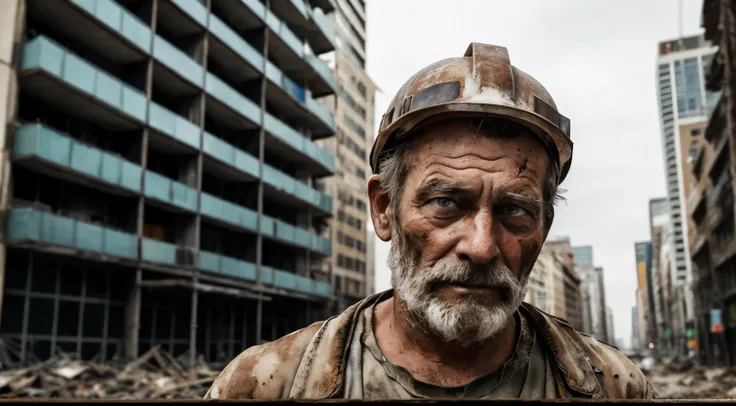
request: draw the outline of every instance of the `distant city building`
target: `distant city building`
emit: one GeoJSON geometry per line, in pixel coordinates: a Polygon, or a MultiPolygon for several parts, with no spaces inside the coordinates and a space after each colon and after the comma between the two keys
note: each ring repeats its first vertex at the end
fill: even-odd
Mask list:
{"type": "Polygon", "coordinates": [[[606,310],[607,324],[606,322],[607,336],[607,342],[612,345],[616,345],[617,340],[615,336],[614,324],[613,311],[610,307],[607,307],[606,310]]]}
{"type": "Polygon", "coordinates": [[[733,2],[707,0],[703,2],[701,22],[705,30],[704,37],[715,46],[716,54],[703,61],[702,66],[707,97],[713,100],[714,107],[707,127],[703,132],[704,139],[694,157],[690,170],[694,185],[689,200],[688,211],[695,228],[690,243],[689,250],[693,263],[693,294],[695,298],[695,322],[690,324],[687,329],[697,331],[697,347],[702,362],[712,365],[736,365],[736,340],[734,333],[736,326],[736,279],[733,274],[736,269],[736,245],[733,174],[736,169],[736,123],[734,119],[734,107],[736,103],[736,65],[734,61],[736,50],[736,23],[734,19],[733,2]],[[720,312],[724,331],[711,333],[711,311],[720,312]]]}
{"type": "Polygon", "coordinates": [[[631,310],[632,333],[631,340],[631,349],[643,349],[646,345],[646,343],[643,343],[640,338],[639,328],[638,309],[638,300],[637,305],[633,306],[631,310]]]}
{"type": "Polygon", "coordinates": [[[650,305],[652,322],[650,335],[654,343],[659,347],[660,340],[664,338],[665,329],[668,328],[667,320],[669,320],[669,308],[665,305],[669,300],[668,294],[665,288],[665,264],[671,263],[668,255],[668,260],[664,262],[663,252],[669,252],[669,248],[662,246],[667,243],[666,236],[670,226],[670,208],[667,198],[658,198],[649,200],[649,212],[652,258],[651,272],[652,276],[650,295],[649,299],[652,304],[650,305]]]}
{"type": "Polygon", "coordinates": [[[575,271],[572,247],[568,238],[561,238],[545,243],[532,272],[528,286],[526,301],[553,315],[565,319],[576,329],[583,330],[583,320],[581,304],[580,280],[575,271]]]}
{"type": "Polygon", "coordinates": [[[594,271],[594,283],[596,286],[594,290],[596,296],[591,299],[594,306],[593,312],[596,313],[594,319],[596,322],[593,327],[593,335],[597,338],[603,340],[607,340],[608,336],[608,330],[607,326],[608,322],[606,300],[606,294],[604,282],[604,271],[602,267],[596,267],[594,271]]]}
{"type": "Polygon", "coordinates": [[[556,299],[556,291],[551,277],[551,273],[555,272],[555,262],[554,253],[542,251],[535,263],[527,284],[527,291],[524,301],[537,307],[543,311],[552,314],[556,299]]]}
{"type": "Polygon", "coordinates": [[[666,188],[670,211],[670,229],[673,239],[673,248],[670,253],[672,292],[676,297],[675,306],[681,306],[684,313],[684,320],[673,326],[676,330],[676,334],[684,334],[686,325],[694,323],[694,305],[691,287],[692,277],[691,257],[688,239],[689,231],[693,224],[688,214],[688,205],[691,201],[690,194],[694,184],[694,176],[688,166],[696,157],[699,145],[702,141],[706,123],[719,98],[717,94],[706,91],[704,73],[710,65],[716,50],[702,34],[659,42],[658,49],[656,77],[658,89],[657,98],[660,116],[662,145],[666,177],[666,188]]]}
{"type": "MultiPolygon", "coordinates": [[[[325,139],[323,144],[335,152],[335,175],[322,182],[328,194],[336,197],[336,215],[331,221],[333,252],[332,280],[335,287],[336,301],[332,311],[339,312],[374,292],[375,278],[375,268],[372,255],[374,234],[368,227],[370,220],[366,189],[366,182],[371,173],[368,159],[374,136],[375,100],[376,86],[366,72],[366,3],[362,0],[334,0],[335,10],[333,14],[336,28],[336,49],[334,61],[337,89],[334,97],[336,137],[325,139]]],[[[327,4],[334,1],[322,0],[327,4]]]]}
{"type": "Polygon", "coordinates": [[[588,334],[593,334],[593,314],[592,310],[591,297],[598,297],[592,290],[597,288],[597,284],[593,284],[594,276],[593,247],[589,245],[583,246],[572,247],[576,273],[580,279],[580,306],[582,331],[588,334]]]}
{"type": "Polygon", "coordinates": [[[651,267],[652,263],[652,243],[648,242],[635,242],[635,253],[637,277],[638,284],[636,293],[639,319],[639,342],[649,342],[653,340],[654,322],[654,309],[652,297],[652,271],[651,267]]]}

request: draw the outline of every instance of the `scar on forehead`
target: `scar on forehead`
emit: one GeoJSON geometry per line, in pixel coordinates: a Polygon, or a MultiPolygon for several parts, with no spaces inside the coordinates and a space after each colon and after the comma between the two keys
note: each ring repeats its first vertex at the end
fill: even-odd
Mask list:
{"type": "Polygon", "coordinates": [[[519,176],[527,169],[528,157],[524,157],[518,169],[517,177],[519,176]]]}

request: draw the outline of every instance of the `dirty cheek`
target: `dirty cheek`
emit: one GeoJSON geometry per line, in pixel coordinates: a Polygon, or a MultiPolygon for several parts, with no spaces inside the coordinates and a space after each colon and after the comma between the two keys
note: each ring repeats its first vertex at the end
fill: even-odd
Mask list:
{"type": "Polygon", "coordinates": [[[520,239],[519,243],[520,247],[520,268],[519,275],[527,275],[533,267],[535,263],[541,248],[540,239],[531,237],[526,239],[520,239]]]}
{"type": "Polygon", "coordinates": [[[434,226],[422,215],[416,215],[406,221],[403,226],[403,230],[409,249],[414,264],[422,264],[422,266],[428,266],[432,264],[446,253],[451,245],[451,241],[457,233],[453,227],[441,229],[434,226]]]}
{"type": "Polygon", "coordinates": [[[520,277],[528,273],[532,268],[537,258],[541,245],[539,237],[534,233],[524,237],[513,236],[506,232],[497,240],[501,242],[500,249],[507,266],[511,269],[514,274],[520,277]]]}

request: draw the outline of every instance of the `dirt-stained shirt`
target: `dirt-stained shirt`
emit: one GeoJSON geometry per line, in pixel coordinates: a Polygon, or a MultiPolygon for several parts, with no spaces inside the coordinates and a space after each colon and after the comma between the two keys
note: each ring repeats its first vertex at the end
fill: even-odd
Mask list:
{"type": "Polygon", "coordinates": [[[538,344],[536,334],[531,328],[525,317],[518,312],[515,315],[518,327],[515,350],[499,370],[476,379],[466,385],[458,387],[442,387],[425,383],[417,380],[405,369],[393,364],[384,357],[376,341],[373,329],[373,316],[375,304],[363,311],[350,344],[350,354],[346,371],[346,386],[345,397],[367,399],[463,398],[469,399],[534,398],[554,397],[553,393],[547,393],[546,376],[548,367],[542,346],[538,344]]]}

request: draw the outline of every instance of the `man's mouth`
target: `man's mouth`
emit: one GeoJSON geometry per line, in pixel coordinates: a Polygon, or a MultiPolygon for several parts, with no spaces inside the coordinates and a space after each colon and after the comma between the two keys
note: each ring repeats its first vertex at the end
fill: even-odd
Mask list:
{"type": "Polygon", "coordinates": [[[448,290],[453,292],[457,294],[474,294],[487,295],[493,292],[497,288],[489,285],[475,284],[471,284],[456,282],[441,282],[436,285],[435,290],[440,291],[444,290],[448,290]]]}

